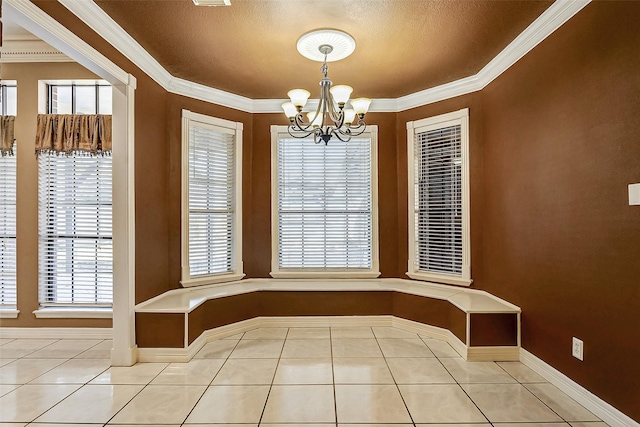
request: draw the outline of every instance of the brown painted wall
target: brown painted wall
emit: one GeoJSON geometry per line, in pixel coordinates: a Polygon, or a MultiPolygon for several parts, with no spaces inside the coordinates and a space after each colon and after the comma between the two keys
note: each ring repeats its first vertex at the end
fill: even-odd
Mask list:
{"type": "Polygon", "coordinates": [[[395,292],[393,295],[393,314],[394,316],[450,330],[455,335],[464,343],[466,343],[466,314],[448,301],[395,292]]]}
{"type": "Polygon", "coordinates": [[[38,80],[49,79],[93,79],[97,77],[85,68],[75,63],[32,63],[18,64],[2,64],[0,78],[10,80],[17,80],[17,112],[15,126],[15,134],[17,142],[17,186],[16,190],[17,200],[17,281],[18,309],[20,313],[17,319],[1,319],[2,326],[11,327],[111,327],[111,319],[37,319],[32,312],[39,308],[38,295],[38,164],[35,152],[36,121],[38,112],[38,80]]]}
{"type": "Polygon", "coordinates": [[[482,91],[485,189],[483,222],[484,252],[483,288],[522,307],[522,346],[635,420],[640,422],[640,365],[637,361],[640,346],[637,339],[640,320],[640,206],[628,206],[627,184],[640,182],[640,33],[637,22],[640,11],[640,2],[593,2],[482,91]],[[584,340],[584,362],[571,357],[571,337],[584,340]]]}
{"type": "Polygon", "coordinates": [[[513,346],[517,345],[517,314],[513,313],[470,313],[470,335],[469,346],[513,346]]]}

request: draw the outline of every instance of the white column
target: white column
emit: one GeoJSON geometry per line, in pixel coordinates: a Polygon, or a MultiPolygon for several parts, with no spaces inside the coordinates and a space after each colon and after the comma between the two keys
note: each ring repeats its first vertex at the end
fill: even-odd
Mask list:
{"type": "Polygon", "coordinates": [[[135,341],[135,221],[134,114],[134,100],[136,81],[135,76],[129,75],[128,83],[113,85],[113,263],[114,267],[113,292],[113,333],[112,366],[131,366],[137,362],[137,349],[135,341]]]}

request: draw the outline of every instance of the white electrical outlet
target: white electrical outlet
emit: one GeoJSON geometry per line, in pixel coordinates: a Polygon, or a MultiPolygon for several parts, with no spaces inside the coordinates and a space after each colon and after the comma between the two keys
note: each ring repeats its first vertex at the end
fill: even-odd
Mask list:
{"type": "Polygon", "coordinates": [[[637,184],[628,184],[629,201],[629,205],[640,205],[640,183],[635,183],[637,184]]]}
{"type": "Polygon", "coordinates": [[[575,357],[580,360],[583,361],[583,341],[577,338],[573,337],[572,344],[572,356],[575,357]]]}

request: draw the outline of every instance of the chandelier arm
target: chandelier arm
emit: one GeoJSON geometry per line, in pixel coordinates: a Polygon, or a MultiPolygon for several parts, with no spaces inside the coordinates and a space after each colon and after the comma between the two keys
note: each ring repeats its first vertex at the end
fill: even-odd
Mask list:
{"type": "Polygon", "coordinates": [[[345,132],[339,128],[337,132],[333,132],[333,135],[341,141],[346,143],[350,141],[351,137],[351,133],[348,128],[345,132]]]}
{"type": "Polygon", "coordinates": [[[302,112],[295,116],[295,118],[294,123],[290,124],[290,126],[293,126],[294,130],[302,132],[309,132],[309,134],[314,131],[312,130],[308,130],[312,127],[312,122],[307,123],[303,118],[303,117],[302,112]]]}
{"type": "Polygon", "coordinates": [[[300,139],[309,137],[312,133],[315,133],[312,131],[302,131],[295,128],[291,125],[289,125],[287,129],[288,132],[291,137],[300,139]]]}
{"type": "Polygon", "coordinates": [[[361,118],[358,122],[358,126],[352,126],[348,128],[349,130],[349,134],[352,136],[358,136],[362,134],[366,131],[366,123],[361,118]]]}
{"type": "Polygon", "coordinates": [[[325,95],[328,103],[330,107],[329,112],[329,116],[336,126],[337,127],[341,127],[343,123],[342,124],[344,114],[343,114],[342,110],[336,110],[336,103],[330,91],[330,87],[326,89],[325,95]]]}

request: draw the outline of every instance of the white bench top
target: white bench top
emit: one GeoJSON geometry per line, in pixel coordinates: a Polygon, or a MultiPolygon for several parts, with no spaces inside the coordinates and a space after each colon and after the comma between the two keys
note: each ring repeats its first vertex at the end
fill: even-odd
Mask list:
{"type": "Polygon", "coordinates": [[[189,313],[207,300],[214,299],[260,291],[392,291],[443,300],[447,300],[465,313],[520,313],[520,308],[514,305],[483,291],[414,280],[396,279],[372,279],[350,280],[335,279],[329,280],[271,279],[247,279],[233,282],[172,290],[136,305],[135,311],[139,313],[189,313]]]}

